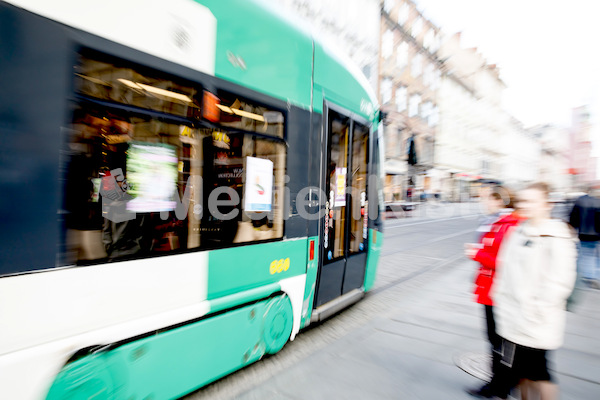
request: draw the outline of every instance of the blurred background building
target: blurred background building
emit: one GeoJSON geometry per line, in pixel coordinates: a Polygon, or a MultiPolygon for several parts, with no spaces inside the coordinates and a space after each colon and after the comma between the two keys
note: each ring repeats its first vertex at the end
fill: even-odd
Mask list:
{"type": "Polygon", "coordinates": [[[511,150],[508,137],[514,136],[512,140],[524,140],[518,135],[520,127],[504,112],[501,106],[502,92],[506,86],[499,76],[499,69],[494,65],[489,65],[476,48],[462,48],[460,41],[460,33],[444,38],[439,53],[443,67],[442,83],[439,95],[440,105],[440,123],[436,144],[436,174],[440,180],[440,188],[445,198],[456,201],[477,195],[481,183],[501,182],[511,162],[510,158],[511,150]]]}
{"type": "Polygon", "coordinates": [[[539,170],[539,179],[552,185],[553,189],[557,192],[566,193],[570,191],[573,184],[572,176],[569,172],[570,164],[570,153],[569,144],[570,136],[569,129],[547,124],[530,128],[529,130],[540,143],[541,151],[539,170]]]}
{"type": "Polygon", "coordinates": [[[572,109],[572,120],[570,130],[570,160],[569,171],[573,178],[572,183],[576,189],[583,190],[597,179],[596,173],[597,169],[597,158],[592,157],[592,125],[590,121],[590,114],[586,105],[572,109]]]}
{"type": "Polygon", "coordinates": [[[418,1],[406,0],[274,0],[277,4],[308,23],[314,34],[353,60],[365,75],[377,94],[382,107],[385,147],[385,201],[392,202],[416,200],[429,195],[452,201],[464,201],[479,195],[480,186],[490,183],[500,183],[516,188],[537,180],[546,181],[557,191],[566,193],[576,191],[596,180],[597,161],[593,156],[589,110],[585,107],[574,108],[571,128],[544,125],[527,128],[502,107],[502,97],[506,85],[501,78],[501,67],[486,62],[485,56],[475,48],[462,48],[460,33],[449,34],[430,20],[419,9],[418,1]],[[413,198],[406,198],[409,191],[413,198]]]}

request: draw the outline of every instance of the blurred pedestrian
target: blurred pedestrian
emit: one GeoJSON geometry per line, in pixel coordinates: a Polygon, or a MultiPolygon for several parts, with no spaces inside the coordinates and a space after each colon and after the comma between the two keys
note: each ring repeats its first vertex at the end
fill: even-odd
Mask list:
{"type": "Polygon", "coordinates": [[[494,300],[494,315],[498,334],[502,339],[500,365],[496,373],[501,390],[497,397],[505,398],[513,387],[520,385],[521,398],[525,400],[539,396],[540,400],[553,400],[558,398],[558,387],[553,381],[548,369],[548,352],[560,347],[563,343],[566,319],[566,303],[575,283],[576,275],[576,241],[568,225],[562,221],[550,219],[551,206],[548,201],[548,185],[536,182],[520,192],[517,207],[521,216],[527,219],[518,225],[502,244],[497,261],[498,271],[491,295],[494,300]]]}
{"type": "Polygon", "coordinates": [[[577,199],[569,216],[569,222],[578,232],[579,241],[580,241],[577,261],[578,281],[596,289],[600,289],[600,234],[598,231],[598,225],[600,217],[600,187],[596,186],[589,189],[588,194],[577,199]]]}
{"type": "Polygon", "coordinates": [[[496,259],[502,240],[508,233],[520,220],[519,216],[513,211],[512,197],[508,190],[500,186],[482,193],[484,202],[488,216],[478,231],[483,233],[478,244],[469,243],[465,244],[465,255],[470,258],[480,263],[478,274],[475,280],[475,300],[484,306],[487,330],[487,336],[491,345],[492,365],[492,380],[481,387],[467,389],[468,393],[476,397],[491,398],[498,393],[498,385],[494,378],[500,360],[499,353],[501,345],[501,340],[496,331],[493,309],[493,302],[489,294],[494,281],[496,269],[496,259]],[[496,220],[490,223],[490,216],[496,220]]]}
{"type": "Polygon", "coordinates": [[[477,229],[476,242],[480,242],[482,237],[489,231],[492,224],[497,221],[500,216],[501,211],[506,207],[502,199],[502,193],[506,192],[504,188],[498,186],[497,190],[491,186],[486,186],[481,189],[480,197],[480,207],[484,209],[482,215],[479,219],[479,226],[477,229]]]}

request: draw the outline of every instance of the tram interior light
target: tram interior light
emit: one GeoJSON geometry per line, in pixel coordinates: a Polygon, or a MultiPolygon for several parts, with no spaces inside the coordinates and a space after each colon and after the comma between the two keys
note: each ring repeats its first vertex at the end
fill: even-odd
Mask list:
{"type": "Polygon", "coordinates": [[[81,74],[76,73],[75,75],[87,80],[93,83],[98,84],[105,86],[111,86],[109,83],[104,81],[97,78],[92,77],[81,74]]]}
{"type": "Polygon", "coordinates": [[[136,83],[126,79],[119,78],[118,81],[127,86],[134,89],[138,90],[142,90],[142,88],[136,84],[136,83]]]}
{"type": "Polygon", "coordinates": [[[263,122],[265,121],[264,117],[260,115],[235,108],[229,107],[219,104],[215,105],[223,111],[230,114],[234,114],[239,116],[253,119],[258,121],[263,122]]]}
{"type": "Polygon", "coordinates": [[[154,94],[171,98],[188,103],[193,103],[192,99],[185,95],[171,91],[144,84],[131,81],[123,78],[119,78],[118,81],[129,87],[134,89],[148,92],[154,94]]]}

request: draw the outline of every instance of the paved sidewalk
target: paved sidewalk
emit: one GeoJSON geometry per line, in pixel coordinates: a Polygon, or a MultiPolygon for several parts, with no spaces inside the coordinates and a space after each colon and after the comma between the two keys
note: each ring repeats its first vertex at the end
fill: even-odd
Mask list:
{"type": "MultiPolygon", "coordinates": [[[[488,350],[484,332],[484,320],[481,306],[473,302],[471,297],[472,281],[475,265],[468,261],[438,267],[403,284],[369,295],[361,302],[354,306],[369,309],[384,296],[389,308],[372,308],[374,317],[365,324],[291,365],[287,365],[276,374],[259,385],[236,398],[244,400],[293,399],[424,399],[472,399],[464,392],[464,388],[478,385],[482,382],[457,367],[456,362],[470,353],[485,354],[488,350]]],[[[585,290],[582,302],[573,314],[569,312],[566,341],[563,348],[555,352],[552,366],[558,379],[562,400],[596,400],[600,398],[600,290],[585,290]]]]}

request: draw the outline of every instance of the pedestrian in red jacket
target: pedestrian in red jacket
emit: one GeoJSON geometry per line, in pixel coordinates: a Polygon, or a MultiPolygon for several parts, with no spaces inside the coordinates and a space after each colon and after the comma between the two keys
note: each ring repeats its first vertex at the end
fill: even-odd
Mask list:
{"type": "Polygon", "coordinates": [[[495,274],[496,264],[496,258],[503,239],[510,229],[516,225],[522,220],[517,213],[511,210],[509,214],[501,214],[498,220],[491,225],[490,231],[484,234],[479,245],[470,247],[464,252],[472,259],[480,263],[479,273],[475,281],[476,287],[474,293],[476,296],[476,301],[480,304],[492,306],[493,302],[489,295],[495,274]]]}
{"type": "MultiPolygon", "coordinates": [[[[498,352],[501,346],[501,338],[497,335],[493,312],[493,302],[489,294],[494,281],[496,269],[496,258],[504,237],[510,232],[511,228],[518,224],[521,218],[512,209],[512,195],[504,188],[500,186],[493,188],[485,200],[489,215],[497,215],[496,220],[486,227],[478,244],[470,243],[465,244],[465,255],[481,264],[475,282],[475,288],[474,292],[477,302],[484,305],[487,328],[487,334],[492,350],[492,377],[497,369],[500,359],[498,352]]],[[[497,391],[497,382],[493,379],[481,388],[467,389],[467,393],[480,398],[491,398],[495,396],[497,391]]]]}

